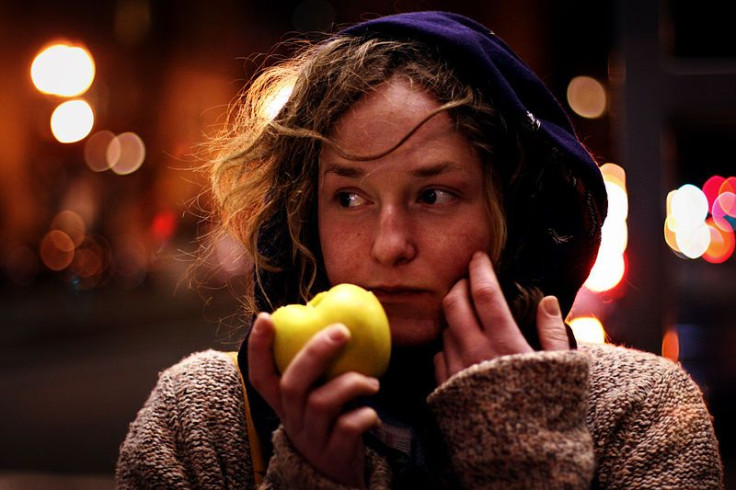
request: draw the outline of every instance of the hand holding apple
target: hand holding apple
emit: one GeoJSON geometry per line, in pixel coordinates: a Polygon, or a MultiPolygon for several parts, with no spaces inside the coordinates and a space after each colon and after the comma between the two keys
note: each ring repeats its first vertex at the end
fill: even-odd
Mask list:
{"type": "Polygon", "coordinates": [[[356,371],[369,376],[377,377],[383,374],[388,366],[391,348],[390,331],[387,317],[380,303],[373,293],[353,284],[339,284],[324,292],[319,293],[305,305],[292,304],[277,309],[271,316],[275,328],[274,347],[274,354],[277,367],[282,374],[293,358],[313,335],[327,326],[337,323],[343,324],[350,330],[351,336],[349,343],[325,372],[328,379],[349,371],[356,371]]]}

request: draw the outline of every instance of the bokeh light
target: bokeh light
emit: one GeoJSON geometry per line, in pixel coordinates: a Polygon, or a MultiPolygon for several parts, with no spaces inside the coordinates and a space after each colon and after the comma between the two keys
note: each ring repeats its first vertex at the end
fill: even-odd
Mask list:
{"type": "Polygon", "coordinates": [[[86,48],[60,43],[49,46],[41,51],[34,59],[31,66],[31,78],[36,88],[42,93],[68,97],[74,97],[82,94],[88,90],[95,78],[95,63],[93,57],[86,48]]]}
{"type": "Polygon", "coordinates": [[[73,240],[64,232],[60,230],[51,230],[46,234],[42,240],[40,248],[40,254],[42,262],[50,269],[56,271],[60,271],[65,269],[71,264],[74,257],[75,247],[73,240]]]}
{"type": "Polygon", "coordinates": [[[155,240],[159,243],[167,242],[173,235],[177,226],[177,222],[175,214],[172,212],[159,212],[154,217],[151,226],[151,230],[155,240]]]}
{"type": "Polygon", "coordinates": [[[94,124],[94,114],[92,109],[86,101],[78,99],[65,102],[59,105],[52,113],[50,123],[52,133],[57,140],[62,143],[71,143],[79,141],[85,138],[90,132],[94,124]]]}
{"type": "Polygon", "coordinates": [[[106,155],[108,163],[113,172],[119,175],[127,175],[132,173],[140,168],[145,159],[146,152],[144,142],[136,133],[130,132],[125,132],[114,137],[110,142],[106,151],[106,155]]]}
{"type": "Polygon", "coordinates": [[[96,235],[87,235],[82,243],[76,250],[72,261],[69,267],[69,279],[76,290],[85,290],[94,288],[105,284],[114,271],[112,250],[108,243],[102,236],[96,235]]]}
{"type": "Polygon", "coordinates": [[[624,275],[626,269],[623,255],[619,254],[606,255],[606,260],[596,260],[588,278],[585,283],[585,287],[595,292],[601,292],[609,290],[613,288],[620,282],[624,275]]]}
{"type": "Polygon", "coordinates": [[[602,235],[601,248],[605,247],[604,254],[614,254],[623,255],[628,245],[628,228],[625,220],[606,220],[602,228],[602,235]]]}
{"type": "Polygon", "coordinates": [[[679,337],[677,331],[674,329],[668,329],[663,337],[662,342],[662,356],[675,362],[677,362],[679,358],[679,337]]]}
{"type": "Polygon", "coordinates": [[[603,176],[605,181],[618,186],[623,189],[626,189],[626,175],[624,169],[620,166],[614,163],[608,163],[604,164],[600,166],[600,170],[603,176]]]}
{"type": "Polygon", "coordinates": [[[691,230],[700,227],[703,223],[708,214],[708,199],[701,189],[691,184],[687,184],[680,187],[672,196],[670,202],[670,208],[669,212],[677,224],[677,230],[691,230]]]}
{"type": "Polygon", "coordinates": [[[725,262],[733,253],[736,245],[736,241],[733,231],[725,231],[715,225],[713,218],[707,218],[706,223],[711,235],[709,245],[701,257],[707,262],[716,264],[725,262]]]}
{"type": "Polygon", "coordinates": [[[709,209],[711,209],[715,200],[718,196],[721,185],[725,182],[725,178],[719,175],[715,175],[707,179],[702,188],[703,192],[707,198],[708,204],[709,209]]]}
{"type": "Polygon", "coordinates": [[[583,343],[595,343],[600,344],[606,342],[606,334],[603,326],[599,319],[592,317],[581,316],[571,320],[569,324],[577,341],[583,343]]]}
{"type": "Polygon", "coordinates": [[[607,109],[607,93],[605,87],[598,81],[592,77],[584,76],[579,76],[572,79],[568,85],[567,92],[567,98],[569,106],[574,112],[582,117],[592,119],[601,117],[607,109]]]}
{"type": "Polygon", "coordinates": [[[75,247],[80,245],[84,239],[86,234],[86,227],[84,221],[80,215],[70,210],[64,210],[55,216],[51,224],[51,229],[55,229],[60,230],[67,234],[74,244],[75,247]]]}
{"type": "Polygon", "coordinates": [[[710,243],[710,232],[708,227],[703,220],[703,223],[693,228],[678,228],[676,235],[676,240],[677,246],[682,254],[691,259],[700,258],[707,249],[710,243]]]}
{"type": "Polygon", "coordinates": [[[608,213],[603,225],[601,244],[596,260],[584,285],[587,289],[596,293],[601,293],[615,288],[622,280],[626,271],[626,265],[624,256],[628,241],[628,227],[626,222],[628,215],[628,198],[625,185],[626,177],[623,168],[613,163],[608,163],[601,167],[608,198],[608,213]]]}
{"type": "Polygon", "coordinates": [[[719,194],[726,193],[736,193],[736,177],[732,176],[724,180],[719,189],[719,194]]]}
{"type": "Polygon", "coordinates": [[[93,242],[88,242],[76,250],[70,269],[78,276],[85,279],[89,279],[99,274],[102,270],[104,263],[103,252],[100,246],[93,242]]]}
{"type": "Polygon", "coordinates": [[[712,209],[712,215],[715,225],[723,231],[733,231],[736,227],[736,194],[729,192],[725,192],[718,195],[713,204],[712,209]]]}
{"type": "Polygon", "coordinates": [[[671,215],[666,217],[664,228],[664,234],[665,240],[668,246],[674,251],[678,253],[682,253],[677,245],[676,236],[676,222],[675,224],[674,219],[671,215]]]}
{"type": "Polygon", "coordinates": [[[115,136],[111,131],[103,130],[94,133],[86,139],[84,151],[85,162],[90,169],[96,172],[102,172],[111,168],[107,156],[107,151],[108,147],[115,136]]]}
{"type": "Polygon", "coordinates": [[[730,190],[736,187],[736,177],[725,178],[719,175],[714,175],[707,179],[701,189],[691,184],[686,184],[668,194],[666,204],[667,214],[663,230],[666,244],[680,257],[687,259],[701,258],[707,262],[717,264],[724,262],[734,254],[734,230],[736,226],[736,194],[730,190]]]}
{"type": "Polygon", "coordinates": [[[626,189],[617,184],[606,181],[605,185],[608,198],[608,209],[607,220],[616,221],[625,221],[628,216],[628,198],[626,189]]]}

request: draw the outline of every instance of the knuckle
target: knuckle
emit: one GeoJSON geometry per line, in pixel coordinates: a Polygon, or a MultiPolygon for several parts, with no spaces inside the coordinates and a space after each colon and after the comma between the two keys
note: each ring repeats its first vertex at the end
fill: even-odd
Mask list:
{"type": "Polygon", "coordinates": [[[330,409],[331,405],[331,399],[323,394],[318,392],[314,392],[308,399],[308,404],[310,412],[315,413],[325,413],[330,409]]]}
{"type": "Polygon", "coordinates": [[[472,294],[475,301],[481,303],[490,303],[496,301],[498,296],[500,292],[494,285],[490,284],[481,284],[477,285],[472,285],[472,294]]]}
{"type": "Polygon", "coordinates": [[[564,329],[555,327],[556,328],[546,328],[541,330],[540,335],[548,342],[557,345],[567,345],[569,341],[568,340],[566,331],[564,329]]]}
{"type": "Polygon", "coordinates": [[[353,417],[341,417],[336,424],[336,428],[342,433],[349,436],[357,436],[363,433],[363,428],[361,424],[353,417]]]}
{"type": "Polygon", "coordinates": [[[458,308],[462,300],[462,295],[458,292],[452,289],[442,300],[442,305],[445,310],[454,310],[458,308]]]}
{"type": "Polygon", "coordinates": [[[343,375],[343,382],[347,385],[353,385],[362,384],[366,380],[366,376],[363,375],[355,371],[349,371],[343,375]]]}
{"type": "Polygon", "coordinates": [[[291,382],[291,378],[285,376],[280,380],[279,384],[279,388],[283,398],[288,399],[292,399],[298,397],[301,393],[301,387],[292,381],[291,382]]]}

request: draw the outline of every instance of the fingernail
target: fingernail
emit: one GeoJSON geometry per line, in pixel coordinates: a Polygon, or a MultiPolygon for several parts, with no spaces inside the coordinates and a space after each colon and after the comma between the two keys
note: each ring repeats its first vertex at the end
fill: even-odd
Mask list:
{"type": "Polygon", "coordinates": [[[561,314],[559,303],[557,298],[553,296],[548,296],[543,299],[544,304],[543,305],[544,311],[550,316],[560,316],[561,314]]]}
{"type": "Polygon", "coordinates": [[[329,329],[327,334],[329,339],[335,342],[341,342],[348,338],[349,338],[350,334],[349,330],[345,327],[341,325],[335,325],[329,329]]]}
{"type": "Polygon", "coordinates": [[[252,333],[258,335],[262,334],[263,328],[262,322],[269,318],[269,314],[265,312],[262,312],[257,315],[257,319],[253,322],[252,333]]]}

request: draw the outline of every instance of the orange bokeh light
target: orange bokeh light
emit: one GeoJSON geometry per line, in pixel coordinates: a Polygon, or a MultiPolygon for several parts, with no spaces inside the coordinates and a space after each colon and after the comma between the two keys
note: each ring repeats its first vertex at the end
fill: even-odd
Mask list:
{"type": "Polygon", "coordinates": [[[711,237],[710,243],[706,251],[703,253],[702,258],[708,262],[716,264],[725,262],[733,253],[736,246],[736,239],[733,231],[725,231],[718,226],[716,224],[712,218],[708,218],[706,221],[711,237]]]}
{"type": "Polygon", "coordinates": [[[86,234],[86,227],[84,222],[80,215],[70,210],[65,210],[58,213],[51,223],[51,228],[63,231],[71,238],[75,246],[79,246],[82,242],[86,234]]]}
{"type": "Polygon", "coordinates": [[[44,237],[41,243],[40,250],[41,259],[48,268],[55,271],[60,271],[68,267],[74,258],[75,244],[68,234],[60,230],[50,230],[44,237]]]}
{"type": "Polygon", "coordinates": [[[677,331],[673,329],[669,329],[665,334],[662,340],[662,356],[675,362],[677,362],[679,358],[679,337],[677,331]]]}
{"type": "Polygon", "coordinates": [[[732,176],[724,180],[719,189],[719,195],[727,192],[732,193],[736,193],[736,177],[732,176]]]}

